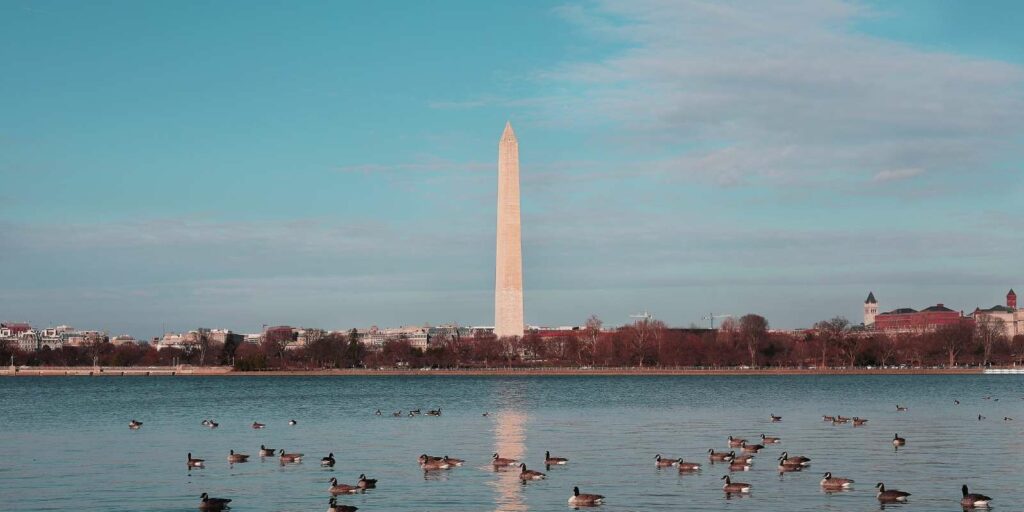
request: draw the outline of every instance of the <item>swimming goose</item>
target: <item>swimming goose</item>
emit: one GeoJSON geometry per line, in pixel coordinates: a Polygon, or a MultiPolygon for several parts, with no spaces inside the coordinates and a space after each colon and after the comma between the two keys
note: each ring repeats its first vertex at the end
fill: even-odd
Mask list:
{"type": "Polygon", "coordinates": [[[906,444],[906,440],[898,435],[898,433],[895,433],[892,442],[892,444],[897,447],[899,446],[903,446],[906,444]]]}
{"type": "Polygon", "coordinates": [[[541,480],[547,477],[545,474],[541,472],[527,469],[525,463],[521,463],[520,466],[521,470],[520,475],[520,479],[524,481],[533,480],[541,480]]]}
{"type": "Polygon", "coordinates": [[[955,405],[959,405],[960,403],[960,401],[956,399],[955,398],[954,403],[955,405]]]}
{"type": "Polygon", "coordinates": [[[886,490],[883,483],[879,482],[876,486],[878,490],[876,497],[881,502],[903,502],[907,500],[907,497],[912,494],[894,489],[886,490]]]}
{"type": "Polygon", "coordinates": [[[746,462],[744,462],[733,460],[728,467],[729,471],[733,472],[740,471],[748,471],[751,469],[751,465],[746,462]]]}
{"type": "Polygon", "coordinates": [[[850,419],[849,417],[845,417],[841,415],[837,415],[836,417],[836,421],[843,423],[845,423],[849,421],[850,419]]]}
{"type": "Polygon", "coordinates": [[[360,492],[362,489],[357,486],[355,486],[344,484],[339,484],[336,478],[332,477],[329,482],[330,482],[329,492],[333,495],[342,494],[352,494],[360,492]]]}
{"type": "Polygon", "coordinates": [[[779,459],[783,465],[790,465],[807,466],[811,463],[811,459],[803,456],[798,456],[790,457],[787,452],[783,452],[779,459]]]}
{"type": "Polygon", "coordinates": [[[137,430],[141,428],[143,424],[143,423],[138,421],[134,419],[132,419],[129,424],[129,428],[133,430],[137,430]]]}
{"type": "Polygon", "coordinates": [[[495,466],[515,466],[520,463],[518,460],[505,458],[501,458],[498,453],[494,453],[492,457],[492,464],[495,466]]]}
{"type": "Polygon", "coordinates": [[[750,453],[756,453],[765,447],[760,444],[748,445],[745,441],[740,444],[742,451],[750,453]]]}
{"type": "Polygon", "coordinates": [[[751,485],[747,483],[736,482],[732,482],[729,476],[727,474],[720,479],[725,480],[725,484],[723,486],[723,491],[727,493],[747,493],[750,491],[751,485]]]}
{"type": "Polygon", "coordinates": [[[245,454],[241,454],[235,453],[232,448],[227,459],[229,463],[243,463],[248,461],[249,455],[245,454]]]}
{"type": "Polygon", "coordinates": [[[336,498],[332,496],[329,500],[329,506],[326,512],[356,512],[359,508],[355,506],[345,505],[337,505],[336,498]]]}
{"type": "Polygon", "coordinates": [[[462,459],[455,458],[451,458],[445,454],[441,459],[442,462],[455,466],[461,466],[466,462],[462,459]]]}
{"type": "Polygon", "coordinates": [[[854,482],[853,480],[839,477],[833,477],[832,472],[826,472],[820,483],[821,487],[827,490],[840,490],[849,488],[854,482]]]}
{"type": "Polygon", "coordinates": [[[393,417],[399,417],[402,415],[402,411],[400,410],[396,411],[395,410],[392,414],[393,417]]]}
{"type": "Polygon", "coordinates": [[[545,465],[564,465],[568,463],[568,459],[560,457],[552,457],[549,451],[545,451],[545,465]]]}
{"type": "Polygon", "coordinates": [[[321,467],[333,467],[336,462],[332,451],[328,456],[321,458],[321,467]]]}
{"type": "Polygon", "coordinates": [[[376,487],[377,479],[368,479],[365,474],[360,474],[359,480],[356,485],[362,489],[375,489],[376,487]]]}
{"type": "Polygon", "coordinates": [[[776,444],[780,442],[782,438],[778,437],[766,436],[763,432],[760,436],[763,444],[776,444]]]}
{"type": "Polygon", "coordinates": [[[187,466],[191,468],[195,467],[196,468],[200,468],[204,467],[204,459],[194,459],[189,451],[187,458],[187,466]]]}
{"type": "Polygon", "coordinates": [[[199,506],[199,510],[215,512],[231,508],[227,505],[233,500],[230,499],[211,497],[205,492],[200,495],[201,500],[199,506]]]}
{"type": "Polygon", "coordinates": [[[729,454],[731,463],[740,463],[748,465],[751,465],[753,460],[754,456],[749,454],[741,455],[735,455],[735,453],[731,451],[729,454]]]}
{"type": "Polygon", "coordinates": [[[293,419],[291,419],[288,421],[288,425],[293,426],[295,426],[297,423],[297,421],[293,419]]]}
{"type": "Polygon", "coordinates": [[[908,407],[899,405],[900,404],[896,404],[896,408],[897,412],[904,412],[908,411],[908,407]]]}
{"type": "Polygon", "coordinates": [[[772,422],[780,422],[782,421],[782,417],[781,416],[777,416],[773,414],[770,414],[770,418],[772,422]]]}
{"type": "Polygon", "coordinates": [[[255,429],[261,429],[265,428],[266,425],[262,423],[256,422],[254,421],[252,425],[252,428],[255,429]]]}
{"type": "Polygon", "coordinates": [[[727,462],[733,460],[734,456],[727,452],[716,452],[712,449],[708,449],[708,456],[709,460],[714,462],[721,461],[725,461],[727,462]]]}
{"type": "Polygon", "coordinates": [[[444,470],[449,469],[454,466],[441,460],[425,459],[421,459],[420,463],[420,467],[425,471],[438,470],[444,470]]]}
{"type": "Polygon", "coordinates": [[[382,414],[381,410],[379,409],[378,408],[375,412],[376,417],[377,416],[381,416],[382,414]]]}
{"type": "Polygon", "coordinates": [[[743,443],[747,441],[744,439],[734,438],[731,434],[728,438],[728,443],[729,447],[738,447],[743,443]]]}
{"type": "Polygon", "coordinates": [[[971,508],[978,507],[987,508],[992,498],[981,494],[972,493],[968,493],[968,489],[967,485],[962,485],[962,494],[961,505],[966,508],[971,508]]]}
{"type": "Polygon", "coordinates": [[[824,422],[835,422],[835,417],[831,416],[823,415],[822,418],[824,422]]]}
{"type": "Polygon", "coordinates": [[[441,416],[441,408],[439,408],[435,410],[428,410],[427,415],[430,416],[441,416]]]}
{"type": "Polygon", "coordinates": [[[861,426],[865,425],[868,421],[868,419],[864,418],[854,417],[852,418],[853,422],[853,426],[858,427],[856,426],[861,426]]]}
{"type": "Polygon", "coordinates": [[[300,453],[287,453],[282,449],[279,450],[280,461],[283,463],[295,463],[300,462],[304,454],[300,453]]]}
{"type": "Polygon", "coordinates": [[[276,450],[272,448],[268,448],[261,444],[261,446],[259,452],[259,456],[261,457],[274,456],[276,452],[276,450]]]}
{"type": "Polygon", "coordinates": [[[573,487],[573,495],[568,500],[569,505],[585,506],[589,506],[602,504],[604,499],[604,495],[594,494],[581,494],[578,487],[573,487]]]}
{"type": "Polygon", "coordinates": [[[698,463],[684,462],[683,458],[679,458],[676,462],[676,465],[679,471],[682,472],[697,471],[701,469],[701,465],[698,463]]]}
{"type": "Polygon", "coordinates": [[[978,421],[980,421],[986,418],[983,415],[979,414],[978,417],[978,421]]]}
{"type": "Polygon", "coordinates": [[[656,462],[656,467],[670,467],[675,465],[676,461],[675,459],[667,458],[662,458],[661,454],[657,454],[654,458],[656,462]]]}
{"type": "Polygon", "coordinates": [[[1014,419],[1010,417],[1004,417],[1003,420],[1006,421],[1014,421],[1014,419]]]}
{"type": "Polygon", "coordinates": [[[409,412],[410,416],[418,415],[422,412],[421,411],[418,407],[417,409],[411,410],[409,412]]]}
{"type": "Polygon", "coordinates": [[[205,421],[204,425],[211,429],[216,429],[219,425],[220,424],[211,420],[205,420],[205,421]]]}

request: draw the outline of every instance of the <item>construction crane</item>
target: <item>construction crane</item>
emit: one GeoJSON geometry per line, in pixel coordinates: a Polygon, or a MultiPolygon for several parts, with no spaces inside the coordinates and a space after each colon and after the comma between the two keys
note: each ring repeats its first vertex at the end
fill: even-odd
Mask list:
{"type": "Polygon", "coordinates": [[[714,330],[714,323],[716,318],[730,318],[735,315],[729,314],[722,314],[716,315],[713,313],[708,313],[708,314],[701,319],[710,321],[710,328],[714,330]]]}

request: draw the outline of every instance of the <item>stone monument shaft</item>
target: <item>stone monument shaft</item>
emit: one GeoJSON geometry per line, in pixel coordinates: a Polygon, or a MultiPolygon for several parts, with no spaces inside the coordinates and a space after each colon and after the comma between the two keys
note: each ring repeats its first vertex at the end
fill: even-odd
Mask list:
{"type": "Polygon", "coordinates": [[[518,143],[510,123],[507,123],[499,143],[498,187],[497,202],[497,227],[495,303],[495,333],[498,337],[509,336],[523,336],[524,330],[522,271],[519,166],[518,143]]]}

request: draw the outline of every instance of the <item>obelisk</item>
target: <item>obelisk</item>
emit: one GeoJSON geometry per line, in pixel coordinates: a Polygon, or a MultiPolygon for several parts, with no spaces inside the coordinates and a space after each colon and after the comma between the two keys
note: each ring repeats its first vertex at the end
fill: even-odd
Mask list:
{"type": "Polygon", "coordinates": [[[524,332],[520,198],[518,144],[516,137],[510,123],[507,123],[499,143],[496,249],[495,320],[495,335],[499,337],[512,336],[522,337],[524,332]]]}

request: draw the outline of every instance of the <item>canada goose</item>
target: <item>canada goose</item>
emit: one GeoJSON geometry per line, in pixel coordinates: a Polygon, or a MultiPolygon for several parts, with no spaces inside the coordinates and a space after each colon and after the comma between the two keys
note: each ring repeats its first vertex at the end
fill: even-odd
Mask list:
{"type": "Polygon", "coordinates": [[[492,457],[492,464],[495,466],[515,466],[519,464],[519,460],[505,458],[501,458],[498,453],[494,453],[492,457]]]}
{"type": "Polygon", "coordinates": [[[206,419],[204,419],[201,423],[201,425],[205,426],[209,426],[210,420],[206,419]]]}
{"type": "Polygon", "coordinates": [[[422,454],[419,459],[420,467],[425,471],[449,469],[454,466],[452,464],[422,454]]]}
{"type": "Polygon", "coordinates": [[[966,508],[983,507],[988,507],[992,498],[981,494],[972,493],[968,493],[968,489],[967,485],[962,485],[962,494],[961,505],[966,508]]]}
{"type": "Polygon", "coordinates": [[[262,423],[256,422],[254,421],[252,425],[252,429],[261,429],[265,428],[266,425],[262,423]]]}
{"type": "Polygon", "coordinates": [[[332,496],[329,500],[329,506],[326,512],[356,512],[359,508],[355,506],[345,505],[337,505],[336,498],[332,496]]]}
{"type": "Polygon", "coordinates": [[[382,414],[381,410],[379,409],[378,408],[375,412],[376,417],[377,416],[381,416],[382,414]]]}
{"type": "Polygon", "coordinates": [[[345,484],[339,484],[336,478],[332,477],[329,482],[330,482],[329,492],[334,495],[341,494],[352,494],[360,492],[361,490],[358,486],[354,486],[345,484]]]}
{"type": "Polygon", "coordinates": [[[886,490],[883,483],[879,482],[876,486],[878,490],[876,494],[877,499],[881,502],[903,502],[907,500],[907,497],[912,494],[894,489],[886,490]]]}
{"type": "Polygon", "coordinates": [[[729,471],[733,472],[740,471],[748,471],[751,469],[751,465],[745,462],[742,462],[734,460],[728,466],[729,471]]]}
{"type": "Polygon", "coordinates": [[[435,410],[428,410],[427,415],[430,416],[441,416],[441,408],[439,408],[435,410]]]}
{"type": "Polygon", "coordinates": [[[807,466],[811,463],[811,459],[803,456],[798,456],[790,457],[787,452],[783,452],[779,459],[783,465],[792,465],[807,466]]]}
{"type": "Polygon", "coordinates": [[[731,463],[740,463],[748,465],[752,464],[754,456],[749,454],[736,456],[734,452],[729,453],[731,463]]]}
{"type": "Polygon", "coordinates": [[[400,410],[396,411],[395,410],[392,414],[393,417],[399,417],[402,415],[402,411],[400,410]]]}
{"type": "Polygon", "coordinates": [[[462,459],[455,458],[451,458],[445,454],[441,459],[442,462],[455,466],[461,466],[466,462],[462,459]]]}
{"type": "Polygon", "coordinates": [[[333,467],[336,462],[332,451],[328,456],[321,458],[321,467],[333,467]]]}
{"type": "Polygon", "coordinates": [[[410,416],[418,415],[421,414],[421,411],[418,407],[417,409],[411,410],[409,412],[410,416]]]}
{"type": "Polygon", "coordinates": [[[823,415],[822,418],[824,422],[835,422],[835,417],[831,416],[823,415]]]}
{"type": "Polygon", "coordinates": [[[843,423],[845,423],[849,421],[851,419],[848,417],[846,417],[839,415],[836,416],[836,421],[843,423]]]}
{"type": "Polygon", "coordinates": [[[662,458],[661,454],[657,454],[654,458],[656,462],[656,467],[670,467],[675,465],[676,461],[675,459],[667,458],[662,458]]]}
{"type": "Polygon", "coordinates": [[[984,419],[986,418],[983,415],[979,414],[977,418],[979,422],[980,421],[984,419]]]}
{"type": "Polygon", "coordinates": [[[714,462],[723,461],[727,462],[732,460],[735,456],[727,452],[716,452],[712,449],[708,449],[708,454],[709,460],[714,462]]]}
{"type": "Polygon", "coordinates": [[[227,459],[229,463],[243,463],[248,461],[249,455],[245,454],[241,454],[235,453],[232,448],[227,459]]]}
{"type": "Polygon", "coordinates": [[[903,446],[906,444],[906,440],[898,435],[898,433],[896,433],[893,438],[892,443],[894,446],[903,446]]]}
{"type": "Polygon", "coordinates": [[[141,428],[143,424],[143,423],[138,421],[134,419],[132,419],[129,423],[129,428],[133,430],[137,430],[141,428]]]}
{"type": "Polygon", "coordinates": [[[190,468],[200,468],[204,467],[204,459],[194,459],[189,451],[187,458],[187,466],[190,468]]]}
{"type": "Polygon", "coordinates": [[[960,405],[960,401],[956,399],[954,401],[955,406],[956,405],[960,405]]]}
{"type": "Polygon", "coordinates": [[[778,437],[766,436],[763,432],[760,436],[763,444],[776,444],[780,442],[782,438],[778,437]]]}
{"type": "Polygon", "coordinates": [[[412,412],[414,411],[409,411],[408,416],[409,417],[413,417],[416,415],[412,412]]]}
{"type": "Polygon", "coordinates": [[[899,405],[900,404],[896,404],[896,408],[897,412],[906,412],[908,409],[908,407],[899,405]]]}
{"type": "Polygon", "coordinates": [[[527,469],[525,463],[521,463],[520,466],[521,470],[519,479],[525,481],[532,480],[541,480],[547,477],[545,474],[541,472],[527,469]]]}
{"type": "Polygon", "coordinates": [[[359,480],[356,485],[362,489],[375,489],[376,487],[377,479],[368,479],[365,474],[360,474],[359,480]]]}
{"type": "Polygon", "coordinates": [[[756,453],[765,447],[760,444],[748,445],[745,440],[741,445],[742,451],[750,453],[756,453]]]}
{"type": "Polygon", "coordinates": [[[211,497],[205,492],[201,494],[200,499],[199,509],[205,511],[212,511],[214,512],[229,509],[228,503],[232,501],[231,499],[211,497]]]}
{"type": "Polygon", "coordinates": [[[280,460],[282,464],[287,463],[295,463],[300,462],[304,454],[300,453],[286,453],[284,449],[280,449],[279,452],[280,460]]]}
{"type": "Polygon", "coordinates": [[[568,463],[568,459],[560,457],[552,457],[549,451],[545,451],[545,465],[564,465],[568,463]]]}
{"type": "Polygon", "coordinates": [[[679,471],[682,472],[697,471],[701,469],[701,465],[698,463],[684,462],[683,458],[679,458],[676,462],[676,465],[679,471]]]}
{"type": "Polygon", "coordinates": [[[782,417],[781,416],[777,416],[773,414],[770,414],[770,418],[772,422],[780,422],[782,421],[782,417]]]}
{"type": "Polygon", "coordinates": [[[488,417],[489,416],[489,412],[486,412],[482,413],[483,418],[484,417],[488,417]]]}
{"type": "Polygon", "coordinates": [[[291,419],[288,421],[288,425],[293,426],[297,425],[297,421],[293,419],[291,419]]]}
{"type": "Polygon", "coordinates": [[[734,438],[731,434],[728,438],[728,443],[729,447],[738,447],[747,441],[744,439],[734,438]]]}
{"type": "Polygon", "coordinates": [[[853,426],[858,427],[856,426],[861,426],[865,425],[868,421],[868,419],[864,418],[854,417],[852,418],[853,422],[853,426]]]}
{"type": "Polygon", "coordinates": [[[576,505],[589,506],[602,504],[604,499],[604,495],[594,494],[581,494],[578,487],[573,487],[573,495],[568,500],[569,505],[576,505]]]}
{"type": "Polygon", "coordinates": [[[211,429],[215,429],[219,427],[219,423],[215,422],[211,420],[206,420],[206,421],[205,425],[209,428],[211,429]]]}
{"type": "Polygon", "coordinates": [[[750,491],[751,485],[747,483],[732,482],[730,478],[727,474],[720,479],[725,480],[725,484],[723,486],[723,491],[727,493],[747,493],[750,491]]]}
{"type": "Polygon", "coordinates": [[[853,480],[844,478],[834,477],[831,472],[826,472],[820,483],[821,487],[827,490],[840,490],[849,488],[854,482],[853,480]]]}
{"type": "Polygon", "coordinates": [[[1010,417],[1004,417],[1003,420],[1006,421],[1014,421],[1014,419],[1010,417]]]}
{"type": "Polygon", "coordinates": [[[259,456],[261,457],[274,456],[276,452],[276,450],[272,448],[268,448],[261,444],[261,446],[259,452],[259,456]]]}

